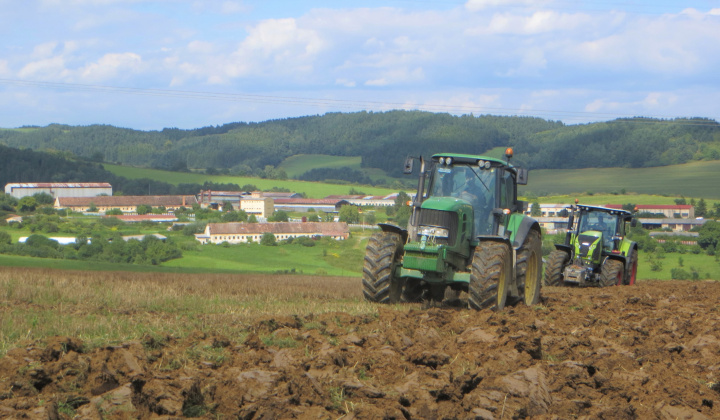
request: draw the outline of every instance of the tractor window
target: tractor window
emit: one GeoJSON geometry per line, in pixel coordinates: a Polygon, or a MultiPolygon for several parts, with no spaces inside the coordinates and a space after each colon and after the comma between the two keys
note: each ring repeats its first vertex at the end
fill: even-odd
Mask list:
{"type": "Polygon", "coordinates": [[[588,231],[598,231],[603,233],[603,241],[606,246],[610,246],[612,243],[612,237],[617,233],[617,217],[602,211],[589,211],[583,218],[581,228],[581,232],[588,231]]]}
{"type": "Polygon", "coordinates": [[[503,175],[501,179],[500,196],[500,207],[505,208],[512,208],[515,201],[515,193],[514,184],[511,173],[506,171],[503,175]]]}
{"type": "Polygon", "coordinates": [[[475,234],[489,234],[492,230],[492,221],[491,212],[495,205],[495,186],[496,168],[484,169],[461,165],[446,167],[437,165],[435,169],[432,184],[429,188],[429,195],[436,197],[452,197],[464,200],[473,206],[475,234]]]}

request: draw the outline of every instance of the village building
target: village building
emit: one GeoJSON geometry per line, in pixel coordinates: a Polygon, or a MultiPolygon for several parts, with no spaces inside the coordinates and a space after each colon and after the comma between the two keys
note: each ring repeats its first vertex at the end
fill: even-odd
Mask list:
{"type": "Polygon", "coordinates": [[[346,240],[349,236],[349,226],[343,222],[307,222],[303,223],[285,222],[276,223],[208,223],[204,232],[195,236],[198,241],[203,244],[212,243],[217,244],[225,242],[232,244],[260,242],[264,233],[272,233],[278,241],[301,237],[313,238],[318,237],[330,237],[336,240],[346,240]]]}
{"type": "Polygon", "coordinates": [[[149,206],[155,208],[164,207],[167,212],[172,212],[181,208],[191,208],[197,201],[196,196],[172,195],[165,196],[108,196],[86,197],[59,197],[55,199],[54,208],[59,209],[65,209],[77,212],[88,212],[93,205],[98,213],[104,213],[113,209],[119,209],[124,213],[137,213],[137,208],[142,205],[149,206]]]}
{"type": "MultiPolygon", "coordinates": [[[[677,219],[695,219],[694,206],[688,205],[636,205],[637,213],[648,213],[662,215],[666,218],[677,219]]],[[[623,205],[613,204],[608,204],[606,207],[617,209],[621,209],[623,205]]]]}
{"type": "Polygon", "coordinates": [[[18,199],[40,193],[45,193],[50,195],[54,198],[63,197],[92,197],[102,195],[112,196],[112,186],[108,183],[9,183],[5,185],[5,193],[13,197],[18,199]]]}
{"type": "Polygon", "coordinates": [[[153,222],[154,223],[171,223],[176,222],[179,220],[177,216],[170,214],[148,214],[140,215],[134,214],[136,215],[107,215],[103,217],[112,217],[127,223],[153,222]]]}
{"type": "Polygon", "coordinates": [[[287,198],[283,199],[274,199],[274,206],[275,210],[279,210],[295,212],[306,212],[312,209],[318,212],[331,213],[335,213],[339,212],[340,208],[345,205],[352,205],[347,200],[341,199],[319,199],[297,198],[287,198]]]}
{"type": "Polygon", "coordinates": [[[249,215],[254,215],[258,218],[264,219],[272,215],[274,208],[274,202],[273,198],[264,195],[268,193],[258,192],[226,191],[219,191],[206,190],[199,192],[198,201],[201,207],[219,210],[228,202],[236,210],[243,210],[249,215]]]}
{"type": "Polygon", "coordinates": [[[358,206],[385,207],[394,206],[398,193],[392,193],[394,194],[380,196],[366,195],[329,195],[324,199],[342,200],[346,201],[351,204],[358,206]]]}

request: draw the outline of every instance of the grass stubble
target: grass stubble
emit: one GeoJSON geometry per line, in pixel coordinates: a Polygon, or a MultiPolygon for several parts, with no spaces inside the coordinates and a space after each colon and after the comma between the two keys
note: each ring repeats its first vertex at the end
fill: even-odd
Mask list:
{"type": "Polygon", "coordinates": [[[96,272],[14,267],[0,267],[0,357],[24,342],[44,339],[53,336],[68,336],[82,339],[88,349],[139,339],[145,335],[184,337],[195,331],[222,334],[232,340],[243,340],[253,322],[259,318],[278,316],[302,316],[333,312],[344,312],[354,315],[377,314],[377,307],[362,300],[361,283],[359,278],[306,275],[240,274],[194,274],[115,272],[96,272]]]}

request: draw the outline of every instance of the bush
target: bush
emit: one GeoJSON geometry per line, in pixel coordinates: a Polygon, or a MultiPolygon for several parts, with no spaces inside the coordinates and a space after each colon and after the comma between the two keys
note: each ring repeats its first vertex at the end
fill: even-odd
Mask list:
{"type": "Polygon", "coordinates": [[[0,245],[11,244],[11,235],[4,231],[0,231],[0,245]]]}
{"type": "Polygon", "coordinates": [[[262,235],[260,242],[261,245],[270,246],[276,246],[277,244],[276,238],[274,234],[267,232],[262,235]]]}

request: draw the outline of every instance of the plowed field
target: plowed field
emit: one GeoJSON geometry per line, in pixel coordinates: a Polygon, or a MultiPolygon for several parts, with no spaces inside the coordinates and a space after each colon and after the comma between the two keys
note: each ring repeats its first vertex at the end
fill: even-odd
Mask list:
{"type": "Polygon", "coordinates": [[[508,419],[526,418],[541,419],[599,418],[608,419],[691,419],[720,418],[720,284],[713,282],[644,282],[636,285],[601,289],[544,288],[541,304],[534,307],[519,305],[498,312],[448,308],[423,309],[420,305],[377,306],[377,314],[356,315],[340,312],[294,316],[260,317],[250,321],[242,341],[201,331],[182,338],[148,336],[116,345],[84,350],[80,339],[62,336],[27,342],[10,350],[0,361],[0,418],[65,419],[139,419],[192,417],[219,419],[362,418],[428,419],[451,418],[508,419]],[[193,357],[193,352],[205,352],[206,357],[193,357]]]}

